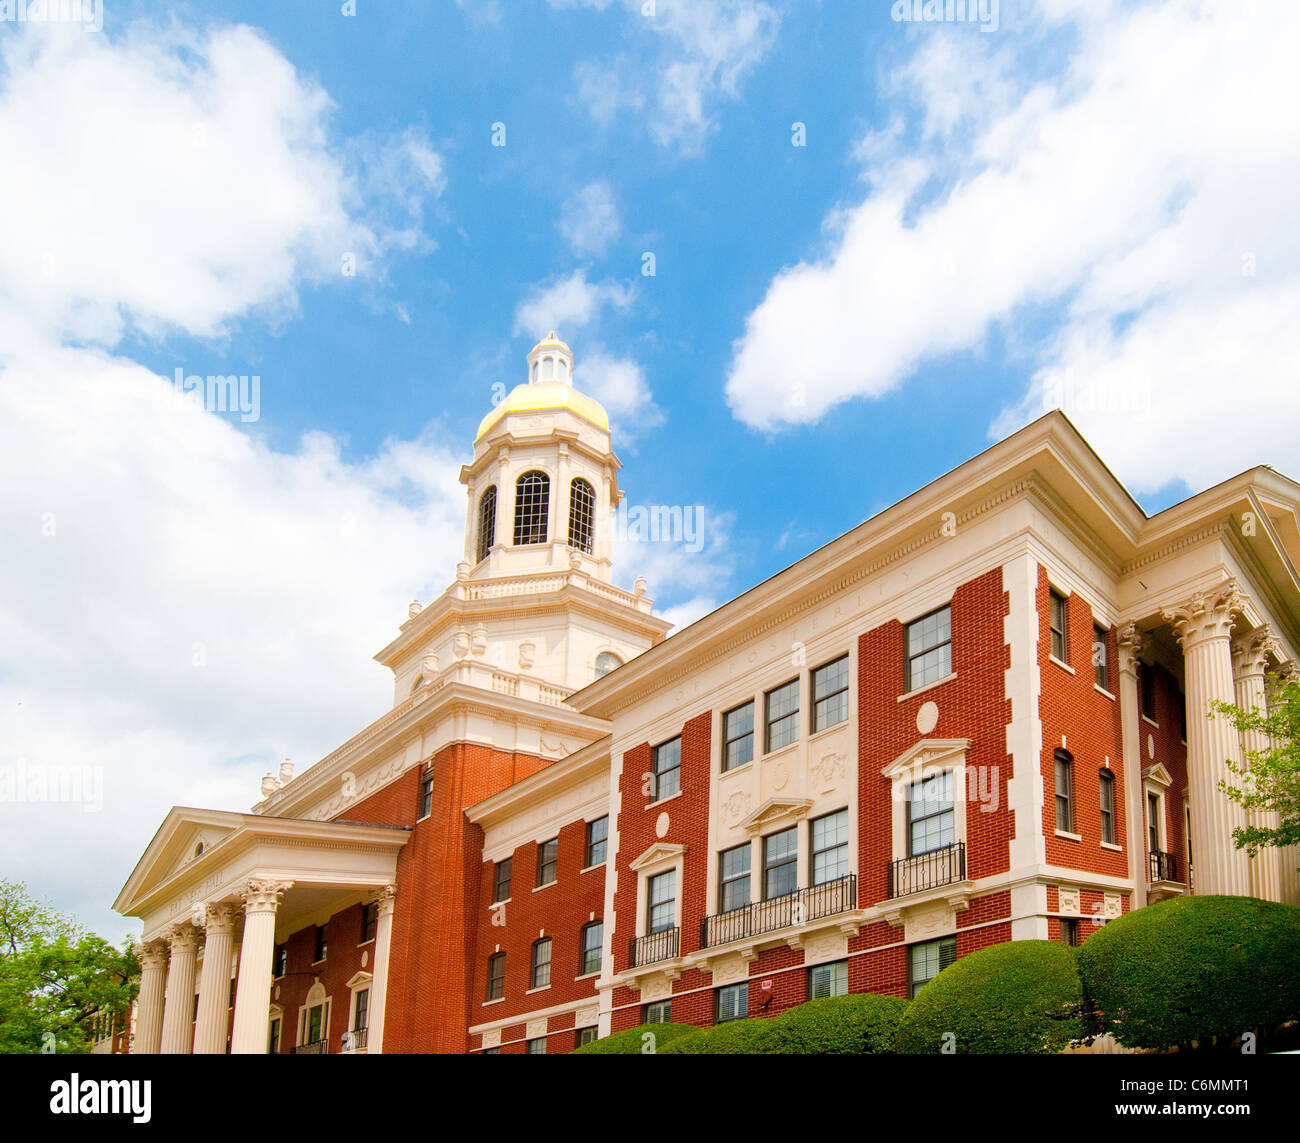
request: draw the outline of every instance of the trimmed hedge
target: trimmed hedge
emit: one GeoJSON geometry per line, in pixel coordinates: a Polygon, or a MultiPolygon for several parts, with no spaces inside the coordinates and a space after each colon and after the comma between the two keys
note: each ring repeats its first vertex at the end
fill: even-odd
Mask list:
{"type": "Polygon", "coordinates": [[[675,1041],[663,1049],[663,1054],[864,1054],[893,1052],[898,1025],[909,1002],[900,998],[867,994],[856,994],[808,1002],[771,1018],[750,1018],[700,1030],[698,1035],[675,1041]]]}
{"type": "Polygon", "coordinates": [[[922,988],[903,1016],[898,1035],[899,1053],[938,1053],[944,1049],[946,1034],[952,1033],[951,1050],[958,1054],[1006,1053],[1021,1054],[1052,1054],[1089,1035],[1083,1011],[1084,995],[1073,948],[1051,941],[1014,941],[979,950],[955,962],[922,988]]]}
{"type": "Polygon", "coordinates": [[[656,1052],[663,1050],[668,1043],[687,1036],[692,1036],[702,1031],[697,1026],[668,1023],[643,1025],[617,1033],[575,1049],[572,1054],[644,1054],[649,1046],[656,1052]],[[646,1034],[653,1035],[653,1040],[643,1039],[646,1034]]]}
{"type": "Polygon", "coordinates": [[[1096,1031],[1108,1032],[1125,1047],[1166,1049],[1178,1045],[1207,1047],[1213,1040],[1230,1041],[1248,1030],[1263,1034],[1300,1017],[1300,908],[1245,897],[1201,896],[1173,899],[1140,909],[1109,922],[1080,948],[1078,960],[1084,988],[1093,1009],[1096,1031]]]}

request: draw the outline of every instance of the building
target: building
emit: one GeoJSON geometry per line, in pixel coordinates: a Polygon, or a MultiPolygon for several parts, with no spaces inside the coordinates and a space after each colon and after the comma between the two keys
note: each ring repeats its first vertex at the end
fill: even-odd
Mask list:
{"type": "Polygon", "coordinates": [[[1260,745],[1204,714],[1211,699],[1262,704],[1267,670],[1290,669],[1300,644],[1300,485],[1261,466],[1148,518],[1060,412],[1052,412],[668,639],[640,580],[630,594],[611,583],[609,518],[622,498],[605,410],[571,386],[572,353],[552,334],[528,354],[529,378],[484,418],[461,478],[467,489],[465,555],[454,584],[428,606],[412,605],[398,636],[375,657],[394,673],[393,708],[302,774],[268,775],[251,813],[173,808],[114,904],[144,924],[134,1052],[564,1052],[591,1038],[659,1019],[700,1024],[777,1012],[815,996],[862,990],[907,996],[955,958],[1008,939],[1083,940],[1108,918],[1181,893],[1250,894],[1300,905],[1299,853],[1268,850],[1252,860],[1229,840],[1242,815],[1216,788],[1226,759],[1260,745]]]}

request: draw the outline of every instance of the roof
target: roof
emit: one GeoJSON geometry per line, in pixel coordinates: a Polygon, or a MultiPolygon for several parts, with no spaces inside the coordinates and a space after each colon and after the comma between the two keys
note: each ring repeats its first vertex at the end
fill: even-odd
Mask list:
{"type": "Polygon", "coordinates": [[[548,381],[520,384],[495,408],[482,419],[475,440],[482,438],[499,419],[507,414],[562,410],[567,410],[586,420],[605,432],[609,432],[608,414],[600,403],[563,382],[548,381]]]}

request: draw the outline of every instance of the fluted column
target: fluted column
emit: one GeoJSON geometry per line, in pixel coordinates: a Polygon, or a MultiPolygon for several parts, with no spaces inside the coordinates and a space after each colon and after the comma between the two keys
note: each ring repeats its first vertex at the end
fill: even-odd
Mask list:
{"type": "Polygon", "coordinates": [[[195,1032],[194,1049],[195,1054],[224,1054],[226,1049],[230,973],[232,958],[235,915],[234,907],[228,904],[208,905],[204,914],[206,933],[204,958],[200,977],[199,1006],[195,1032]]]}
{"type": "Polygon", "coordinates": [[[293,882],[259,879],[249,881],[241,894],[244,904],[244,930],[239,963],[231,1054],[265,1054],[268,1047],[270,997],[272,978],[276,913],[283,894],[293,882]]]}
{"type": "Polygon", "coordinates": [[[168,949],[164,941],[153,941],[135,948],[135,953],[141,964],[141,981],[137,1001],[136,1029],[131,1054],[157,1054],[161,1048],[168,949]]]}
{"type": "Polygon", "coordinates": [[[390,955],[392,922],[395,902],[395,886],[389,885],[383,888],[376,900],[377,905],[376,932],[368,1014],[367,1054],[382,1054],[388,970],[390,955]]]}
{"type": "MultiPolygon", "coordinates": [[[[1277,853],[1279,878],[1279,900],[1285,904],[1300,906],[1300,844],[1282,847],[1273,847],[1277,853]]],[[[1295,680],[1298,668],[1296,660],[1287,660],[1277,668],[1276,675],[1282,684],[1295,680]]],[[[1276,741],[1271,740],[1269,745],[1279,745],[1276,741]]],[[[1278,824],[1275,814],[1272,824],[1278,824]]]]}
{"type": "MultiPolygon", "coordinates": [[[[1233,643],[1234,680],[1236,692],[1236,705],[1244,711],[1258,710],[1263,715],[1267,710],[1265,676],[1269,658],[1277,653],[1278,648],[1267,625],[1261,625],[1233,643]]],[[[1265,846],[1250,861],[1250,883],[1252,896],[1271,901],[1281,901],[1281,854],[1277,846],[1265,846]]],[[[1258,730],[1244,730],[1240,732],[1243,760],[1249,753],[1267,751],[1272,744],[1269,736],[1258,730]]],[[[1249,825],[1264,828],[1277,828],[1278,822],[1277,813],[1251,809],[1246,815],[1249,825]]]]}
{"type": "Polygon", "coordinates": [[[170,964],[168,968],[162,1029],[161,1050],[163,1054],[189,1054],[192,1050],[195,971],[199,933],[190,923],[172,926],[165,935],[170,947],[170,964]]]}
{"type": "Polygon", "coordinates": [[[1147,854],[1146,832],[1143,827],[1142,769],[1138,666],[1145,638],[1134,623],[1129,623],[1117,632],[1119,667],[1119,685],[1118,692],[1121,722],[1121,745],[1124,767],[1125,834],[1128,853],[1129,874],[1134,884],[1133,908],[1146,905],[1149,862],[1147,854]]]}
{"type": "Polygon", "coordinates": [[[1192,844],[1196,856],[1194,889],[1197,894],[1250,895],[1249,857],[1233,843],[1233,828],[1245,826],[1244,810],[1218,789],[1220,780],[1237,781],[1224,764],[1225,758],[1241,762],[1241,744],[1237,731],[1224,716],[1209,717],[1209,704],[1214,701],[1235,702],[1230,635],[1235,616],[1241,611],[1242,601],[1234,581],[1229,580],[1162,614],[1173,627],[1184,650],[1188,711],[1188,780],[1190,801],[1192,844]]]}

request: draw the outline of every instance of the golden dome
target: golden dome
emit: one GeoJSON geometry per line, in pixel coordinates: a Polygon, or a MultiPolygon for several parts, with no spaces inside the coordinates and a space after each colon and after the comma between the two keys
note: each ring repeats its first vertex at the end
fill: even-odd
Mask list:
{"type": "Polygon", "coordinates": [[[481,439],[500,418],[510,413],[524,413],[567,410],[586,420],[604,432],[609,432],[608,415],[599,402],[562,382],[552,381],[520,384],[495,408],[481,421],[475,440],[481,439]]]}

